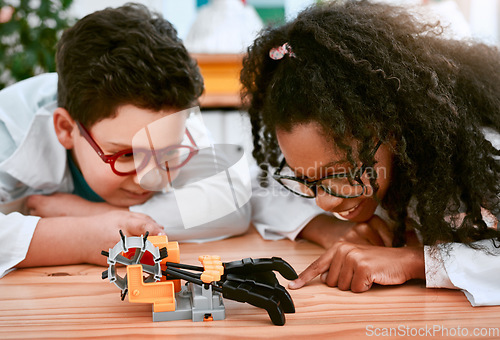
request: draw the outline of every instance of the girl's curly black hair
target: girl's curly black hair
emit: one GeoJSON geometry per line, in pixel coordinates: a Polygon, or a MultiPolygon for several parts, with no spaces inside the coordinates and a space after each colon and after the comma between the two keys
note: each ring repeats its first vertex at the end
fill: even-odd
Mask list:
{"type": "MultiPolygon", "coordinates": [[[[288,131],[296,124],[314,122],[320,124],[326,136],[346,151],[351,159],[356,159],[347,144],[353,138],[360,142],[359,161],[369,163],[374,161],[370,154],[376,139],[386,142],[394,141],[394,175],[389,189],[381,204],[397,222],[395,245],[402,245],[410,201],[414,201],[424,244],[431,245],[441,242],[459,242],[469,244],[477,240],[490,238],[500,240],[500,231],[487,227],[481,213],[481,207],[500,217],[500,152],[483,136],[484,127],[500,132],[500,53],[496,48],[476,42],[452,40],[443,35],[442,25],[420,22],[404,8],[365,1],[343,1],[315,5],[305,10],[294,20],[279,27],[265,29],[248,50],[241,73],[243,99],[246,104],[252,125],[254,140],[254,156],[264,171],[277,166],[280,153],[275,134],[276,127],[288,131]],[[269,50],[285,43],[289,44],[295,56],[286,55],[280,61],[269,58],[269,50]],[[452,219],[460,213],[465,213],[465,219],[452,219]]],[[[373,186],[376,179],[370,178],[373,186]]]]}

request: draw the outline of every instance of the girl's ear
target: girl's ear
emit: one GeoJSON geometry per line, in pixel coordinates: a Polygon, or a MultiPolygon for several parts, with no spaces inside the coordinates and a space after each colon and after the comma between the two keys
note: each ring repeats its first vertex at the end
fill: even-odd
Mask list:
{"type": "Polygon", "coordinates": [[[59,107],[54,111],[53,118],[54,126],[57,137],[62,146],[69,150],[73,148],[74,144],[74,137],[78,129],[75,121],[71,117],[66,109],[59,107]]]}

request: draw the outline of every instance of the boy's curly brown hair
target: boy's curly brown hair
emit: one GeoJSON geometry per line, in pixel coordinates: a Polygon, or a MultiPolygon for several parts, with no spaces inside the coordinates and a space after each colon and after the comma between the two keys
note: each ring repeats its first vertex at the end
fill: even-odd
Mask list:
{"type": "Polygon", "coordinates": [[[113,117],[118,107],[127,104],[155,111],[170,109],[182,110],[195,104],[203,91],[203,79],[196,62],[187,51],[173,26],[158,14],[150,12],[145,5],[130,3],[121,7],[104,9],[88,15],[64,32],[57,46],[56,64],[59,77],[58,86],[58,105],[68,110],[72,118],[88,127],[105,118],[113,117]]]}
{"type": "MultiPolygon", "coordinates": [[[[370,153],[376,140],[387,142],[395,141],[394,154],[394,175],[389,189],[381,204],[398,223],[394,245],[404,245],[404,233],[410,202],[415,200],[418,223],[425,244],[431,245],[440,242],[470,243],[477,240],[499,237],[500,231],[487,227],[481,215],[481,207],[500,217],[500,152],[483,136],[484,127],[500,132],[500,52],[495,48],[481,43],[448,39],[443,34],[444,28],[438,23],[432,24],[419,21],[403,7],[363,1],[344,1],[319,4],[306,9],[294,20],[279,27],[265,29],[248,50],[241,75],[243,100],[247,104],[254,137],[254,156],[264,171],[279,164],[280,153],[275,134],[277,128],[289,131],[295,124],[317,122],[333,143],[347,151],[350,158],[371,164],[370,153]],[[287,55],[279,61],[269,58],[269,50],[286,42],[290,45],[295,57],[287,55]],[[361,143],[359,155],[353,155],[348,145],[353,138],[361,143]],[[465,219],[449,219],[465,212],[465,219]]],[[[376,190],[375,178],[370,178],[376,190]]]]}

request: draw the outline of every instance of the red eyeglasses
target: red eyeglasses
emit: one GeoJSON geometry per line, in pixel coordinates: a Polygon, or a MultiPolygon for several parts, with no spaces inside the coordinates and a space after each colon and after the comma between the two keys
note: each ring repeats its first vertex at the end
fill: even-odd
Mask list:
{"type": "Polygon", "coordinates": [[[120,151],[111,155],[105,155],[97,143],[92,137],[87,129],[77,121],[77,125],[81,134],[104,162],[110,164],[112,170],[116,175],[125,176],[135,174],[146,167],[152,157],[158,167],[165,171],[169,171],[177,169],[185,165],[192,157],[198,153],[198,148],[187,127],[185,132],[193,146],[185,145],[173,145],[160,149],[133,148],[120,151]]]}

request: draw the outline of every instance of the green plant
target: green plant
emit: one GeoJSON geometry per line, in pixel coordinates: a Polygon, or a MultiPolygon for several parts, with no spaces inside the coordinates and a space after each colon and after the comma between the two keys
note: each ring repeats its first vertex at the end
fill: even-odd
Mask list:
{"type": "Polygon", "coordinates": [[[73,0],[30,0],[6,1],[0,0],[0,9],[4,14],[9,13],[7,20],[3,15],[5,23],[0,22],[0,89],[13,83],[44,72],[52,72],[56,70],[55,59],[56,44],[64,29],[72,25],[74,21],[68,14],[68,10],[73,0]]]}

